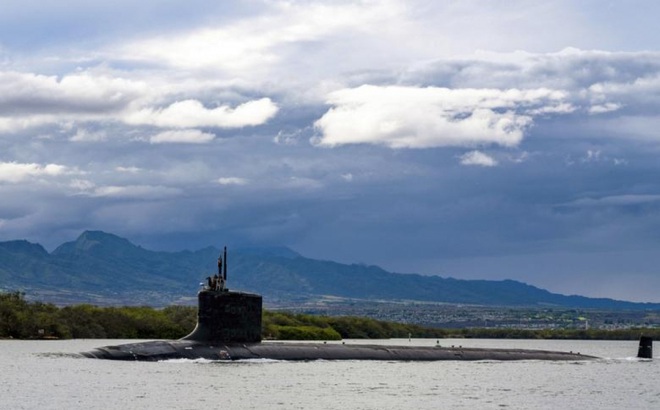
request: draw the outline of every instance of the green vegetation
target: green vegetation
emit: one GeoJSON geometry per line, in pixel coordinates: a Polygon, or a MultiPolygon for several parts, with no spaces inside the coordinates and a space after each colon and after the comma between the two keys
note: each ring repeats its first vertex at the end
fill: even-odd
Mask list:
{"type": "MultiPolygon", "coordinates": [[[[188,306],[172,306],[162,309],[147,307],[100,307],[84,304],[60,308],[52,304],[26,301],[21,292],[0,293],[0,338],[32,339],[39,338],[104,338],[177,339],[190,333],[196,324],[196,308],[188,306]]],[[[332,317],[282,312],[263,311],[263,337],[284,340],[336,340],[347,338],[452,338],[578,339],[635,340],[643,333],[656,339],[660,339],[660,329],[585,330],[573,329],[557,329],[529,330],[502,328],[494,329],[467,328],[461,329],[449,329],[427,328],[421,326],[381,321],[357,317],[332,317]]]]}
{"type": "Polygon", "coordinates": [[[332,317],[290,313],[286,312],[276,312],[264,311],[263,320],[263,337],[284,340],[337,340],[349,338],[362,339],[396,338],[412,336],[417,338],[430,337],[443,337],[445,332],[441,329],[430,329],[415,325],[388,322],[356,317],[332,317]]]}
{"type": "Polygon", "coordinates": [[[16,338],[20,339],[45,338],[176,338],[184,336],[194,328],[196,321],[196,308],[192,307],[173,306],[158,310],[150,307],[109,307],[105,308],[84,304],[59,308],[53,305],[39,302],[27,302],[21,292],[0,293],[0,338],[16,338]]]}

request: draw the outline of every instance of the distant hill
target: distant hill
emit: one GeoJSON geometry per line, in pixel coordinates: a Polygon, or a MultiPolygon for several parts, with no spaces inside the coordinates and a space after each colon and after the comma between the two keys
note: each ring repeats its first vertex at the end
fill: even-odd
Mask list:
{"type": "MultiPolygon", "coordinates": [[[[174,303],[193,303],[200,282],[217,271],[216,261],[221,251],[213,246],[195,251],[158,252],[145,249],[115,235],[98,231],[85,231],[75,241],[64,243],[50,254],[40,245],[21,240],[0,242],[0,289],[25,291],[29,298],[63,304],[86,302],[100,304],[163,305],[174,303]]],[[[638,303],[555,294],[517,281],[461,280],[413,274],[390,273],[378,267],[355,264],[349,265],[306,258],[285,247],[269,248],[229,249],[229,288],[263,294],[266,301],[297,301],[326,296],[372,300],[402,300],[482,305],[517,306],[546,306],[612,309],[660,309],[660,304],[638,303]]]]}

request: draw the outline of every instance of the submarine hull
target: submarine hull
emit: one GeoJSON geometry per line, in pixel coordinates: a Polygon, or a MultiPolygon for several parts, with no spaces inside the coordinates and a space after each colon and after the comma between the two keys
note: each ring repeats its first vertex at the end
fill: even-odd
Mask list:
{"type": "Polygon", "coordinates": [[[451,347],[429,347],[337,344],[264,342],[254,343],[204,343],[186,340],[176,341],[157,341],[101,347],[82,354],[86,357],[102,359],[138,361],[156,361],[178,359],[238,360],[261,359],[296,361],[327,360],[373,360],[396,361],[431,361],[454,360],[476,361],[481,360],[536,360],[571,361],[596,359],[596,357],[569,352],[560,352],[540,350],[514,349],[494,349],[451,347]]]}

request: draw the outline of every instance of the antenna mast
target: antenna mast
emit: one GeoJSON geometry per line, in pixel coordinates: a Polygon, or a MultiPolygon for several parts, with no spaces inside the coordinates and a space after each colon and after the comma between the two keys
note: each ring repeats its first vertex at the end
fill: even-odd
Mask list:
{"type": "Polygon", "coordinates": [[[227,248],[225,245],[224,249],[224,253],[223,257],[224,261],[223,270],[223,278],[226,283],[227,277],[227,248]]]}

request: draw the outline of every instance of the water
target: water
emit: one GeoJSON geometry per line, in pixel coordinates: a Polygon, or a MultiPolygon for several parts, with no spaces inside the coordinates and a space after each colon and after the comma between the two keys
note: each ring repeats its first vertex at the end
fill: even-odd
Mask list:
{"type": "MultiPolygon", "coordinates": [[[[189,409],[213,408],[232,409],[596,409],[660,409],[660,360],[640,361],[635,358],[637,342],[583,341],[455,340],[441,339],[440,344],[473,347],[525,348],[576,351],[605,358],[600,360],[580,362],[550,362],[534,361],[512,362],[398,362],[330,361],[294,362],[262,360],[237,362],[217,362],[205,360],[178,360],[163,362],[120,362],[79,358],[71,354],[101,346],[136,341],[98,340],[38,341],[0,341],[0,409],[189,409]]],[[[398,340],[378,341],[383,344],[435,345],[436,340],[398,340]]]]}

